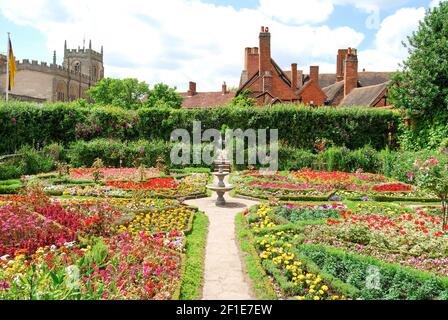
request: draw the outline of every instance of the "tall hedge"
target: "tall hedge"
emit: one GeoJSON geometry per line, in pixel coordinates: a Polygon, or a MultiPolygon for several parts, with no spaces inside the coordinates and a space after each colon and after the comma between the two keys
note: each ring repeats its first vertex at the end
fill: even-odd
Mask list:
{"type": "Polygon", "coordinates": [[[97,138],[111,138],[121,140],[155,139],[160,140],[168,140],[172,131],[179,128],[192,129],[194,120],[201,121],[203,129],[215,128],[219,130],[224,127],[236,129],[279,129],[279,139],[293,147],[309,150],[313,149],[315,141],[320,138],[330,140],[337,146],[345,146],[350,149],[360,148],[367,144],[378,150],[388,145],[388,137],[390,130],[395,131],[401,119],[399,114],[393,111],[362,108],[320,108],[316,109],[286,105],[264,108],[241,108],[229,107],[210,109],[169,109],[147,108],[141,109],[136,112],[113,107],[82,106],[75,103],[39,104],[17,102],[1,103],[0,104],[0,154],[13,152],[26,143],[41,146],[54,142],[62,143],[66,145],[77,140],[91,140],[97,138]]]}

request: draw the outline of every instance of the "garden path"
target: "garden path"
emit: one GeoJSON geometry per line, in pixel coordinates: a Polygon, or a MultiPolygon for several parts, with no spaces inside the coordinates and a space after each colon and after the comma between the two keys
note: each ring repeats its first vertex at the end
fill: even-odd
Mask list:
{"type": "Polygon", "coordinates": [[[209,228],[208,232],[205,256],[205,260],[204,281],[202,295],[202,300],[249,300],[254,299],[251,289],[242,266],[241,258],[238,246],[236,242],[235,223],[235,218],[238,213],[258,203],[247,199],[232,198],[227,193],[225,196],[227,203],[225,207],[216,207],[215,202],[217,197],[214,192],[212,197],[185,201],[190,205],[196,206],[208,216],[209,220],[209,228]]]}

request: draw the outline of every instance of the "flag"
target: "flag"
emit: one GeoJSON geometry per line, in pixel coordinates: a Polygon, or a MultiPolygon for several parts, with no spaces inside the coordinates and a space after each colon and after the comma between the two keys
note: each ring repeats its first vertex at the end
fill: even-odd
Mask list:
{"type": "Polygon", "coordinates": [[[11,40],[9,38],[8,55],[8,59],[9,75],[8,90],[11,91],[14,86],[14,82],[16,71],[16,63],[13,51],[11,40]]]}

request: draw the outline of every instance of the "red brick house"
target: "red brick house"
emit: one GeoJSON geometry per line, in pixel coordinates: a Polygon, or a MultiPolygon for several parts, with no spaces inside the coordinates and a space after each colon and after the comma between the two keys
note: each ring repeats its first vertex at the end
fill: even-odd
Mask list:
{"type": "Polygon", "coordinates": [[[308,104],[323,105],[325,101],[326,97],[319,85],[319,66],[312,66],[310,69],[310,75],[304,84],[303,74],[297,70],[297,63],[291,64],[291,70],[287,72],[283,71],[271,56],[271,36],[267,27],[263,27],[259,36],[259,48],[245,48],[245,65],[241,77],[239,90],[236,92],[239,94],[246,90],[250,90],[252,97],[256,99],[258,105],[262,105],[286,102],[291,102],[295,103],[300,102],[308,104]]]}
{"type": "Polygon", "coordinates": [[[180,93],[183,98],[183,108],[193,109],[194,108],[213,108],[223,106],[230,104],[232,100],[235,96],[235,92],[228,92],[227,86],[225,82],[223,83],[221,91],[217,92],[197,92],[195,82],[190,82],[188,92],[180,93]]]}
{"type": "Polygon", "coordinates": [[[342,49],[338,50],[336,72],[336,76],[329,74],[325,75],[326,79],[322,79],[321,84],[327,97],[327,104],[334,106],[359,106],[382,107],[388,106],[387,93],[388,86],[390,82],[391,73],[385,72],[366,72],[364,69],[360,74],[358,71],[358,64],[357,49],[342,49]],[[334,81],[329,79],[335,79],[334,81]]]}
{"type": "Polygon", "coordinates": [[[229,93],[225,84],[220,92],[196,92],[196,84],[191,81],[189,91],[181,94],[184,98],[183,107],[188,108],[206,108],[223,106],[230,103],[235,96],[249,90],[250,96],[256,100],[258,105],[272,105],[278,103],[300,103],[318,106],[328,105],[335,106],[361,106],[382,107],[388,105],[387,96],[387,89],[390,79],[390,73],[384,72],[358,72],[358,58],[356,49],[342,49],[338,50],[335,74],[319,74],[319,66],[310,66],[309,75],[305,75],[298,67],[297,63],[291,63],[291,70],[283,71],[271,56],[271,35],[267,27],[262,27],[259,36],[259,47],[245,48],[244,59],[244,69],[241,74],[239,88],[236,93],[229,93]]]}

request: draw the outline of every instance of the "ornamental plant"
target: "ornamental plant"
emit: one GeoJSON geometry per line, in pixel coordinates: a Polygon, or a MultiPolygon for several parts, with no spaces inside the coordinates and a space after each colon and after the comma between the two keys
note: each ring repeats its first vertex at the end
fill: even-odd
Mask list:
{"type": "Polygon", "coordinates": [[[423,162],[416,160],[414,164],[415,169],[416,173],[415,177],[417,185],[422,188],[432,191],[438,196],[441,201],[442,205],[443,225],[443,230],[448,230],[447,204],[448,190],[448,163],[447,159],[443,159],[443,161],[439,161],[439,160],[435,158],[431,158],[423,162]]]}
{"type": "Polygon", "coordinates": [[[101,171],[102,168],[104,168],[104,164],[102,160],[99,158],[97,158],[93,164],[92,166],[94,169],[93,176],[94,180],[96,183],[100,180],[102,176],[101,171]]]}

